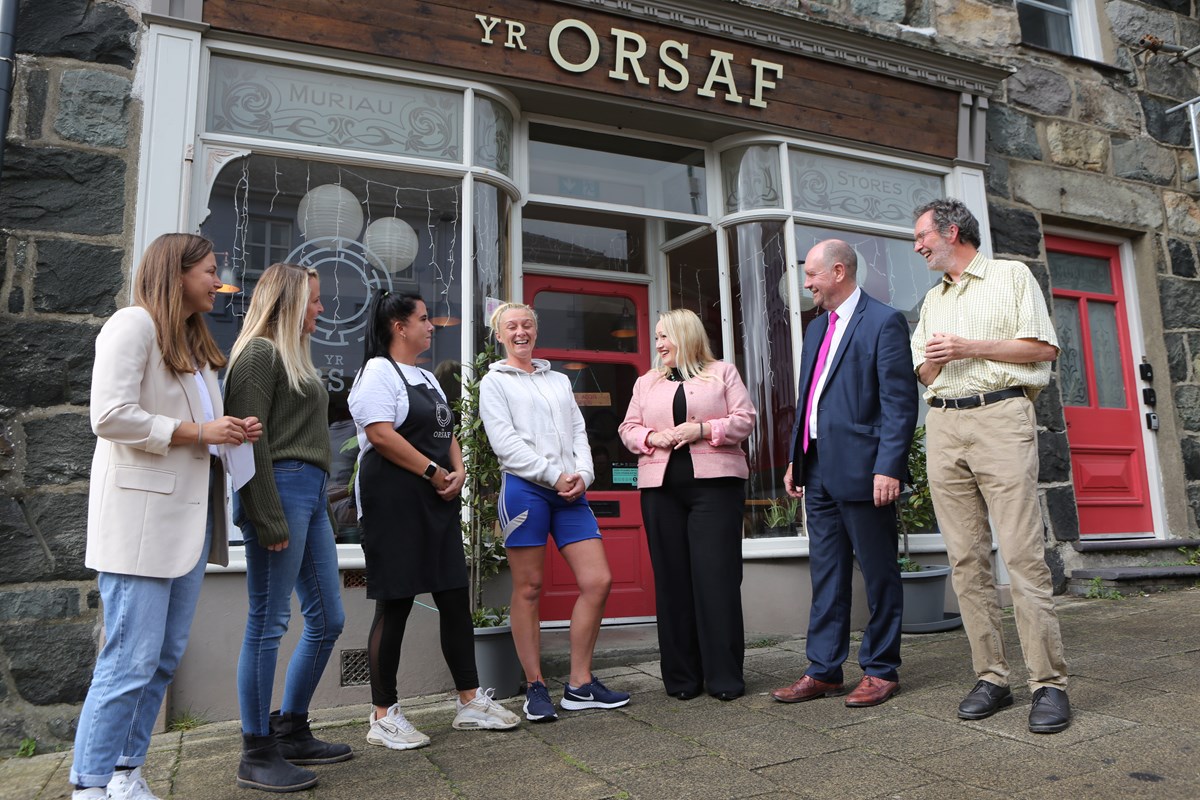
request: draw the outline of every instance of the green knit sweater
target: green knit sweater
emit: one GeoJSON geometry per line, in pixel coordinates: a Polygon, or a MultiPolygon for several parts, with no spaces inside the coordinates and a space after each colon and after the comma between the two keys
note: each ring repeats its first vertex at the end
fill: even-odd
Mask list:
{"type": "Polygon", "coordinates": [[[282,363],[273,344],[266,338],[255,338],[249,342],[227,375],[225,387],[225,412],[236,417],[258,416],[263,426],[262,438],[254,445],[255,476],[240,489],[240,498],[245,511],[254,526],[258,542],[264,546],[289,540],[288,528],[273,473],[273,462],[292,458],[309,463],[329,472],[331,456],[327,425],[328,395],[322,382],[306,382],[302,393],[295,392],[290,386],[282,363]]]}

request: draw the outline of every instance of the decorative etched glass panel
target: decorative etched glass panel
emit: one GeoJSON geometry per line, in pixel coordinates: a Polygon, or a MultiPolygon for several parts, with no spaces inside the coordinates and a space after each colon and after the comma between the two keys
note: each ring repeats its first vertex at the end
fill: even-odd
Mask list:
{"type": "Polygon", "coordinates": [[[1069,406],[1088,406],[1089,402],[1085,358],[1083,350],[1079,305],[1079,301],[1056,296],[1053,301],[1053,314],[1057,337],[1060,345],[1060,352],[1057,364],[1063,404],[1069,406]]]}
{"type": "Polygon", "coordinates": [[[1052,282],[1055,289],[1104,294],[1112,294],[1113,290],[1111,262],[1106,258],[1056,252],[1047,253],[1052,282]]]}
{"type": "Polygon", "coordinates": [[[527,205],[524,210],[522,221],[523,261],[527,263],[566,267],[577,267],[622,272],[646,273],[646,262],[644,242],[645,222],[639,218],[552,206],[527,205]]]}
{"type": "Polygon", "coordinates": [[[280,65],[214,56],[210,63],[206,127],[209,132],[395,154],[455,162],[461,162],[463,95],[459,92],[280,65]]]}
{"type": "Polygon", "coordinates": [[[369,302],[382,290],[416,292],[424,298],[432,316],[439,318],[430,349],[420,356],[419,364],[447,377],[442,386],[450,392],[459,385],[454,377],[461,361],[460,313],[462,268],[459,252],[463,234],[461,181],[453,178],[254,154],[226,165],[216,178],[208,203],[210,211],[199,232],[213,241],[223,277],[240,291],[219,295],[207,322],[220,347],[227,354],[240,330],[257,283],[270,259],[312,266],[319,272],[323,309],[311,340],[312,356],[329,392],[329,437],[334,460],[329,483],[340,541],[358,541],[354,505],[345,491],[357,451],[353,446],[340,450],[355,436],[347,405],[348,390],[362,362],[369,302]]]}
{"type": "Polygon", "coordinates": [[[1119,339],[1115,304],[1088,300],[1087,306],[1091,344],[1091,354],[1099,406],[1103,408],[1127,408],[1127,399],[1123,368],[1121,362],[1121,348],[1119,339]]]}
{"type": "Polygon", "coordinates": [[[707,214],[703,150],[670,144],[536,124],[529,126],[530,193],[691,214],[707,214]]]}
{"type": "Polygon", "coordinates": [[[750,145],[729,150],[721,154],[722,174],[726,213],[763,208],[779,208],[783,206],[778,146],[773,145],[750,145]]]}
{"type": "Polygon", "coordinates": [[[791,433],[795,415],[795,376],[793,368],[791,331],[784,300],[776,289],[785,273],[784,222],[748,222],[727,230],[733,298],[734,358],[757,412],[755,426],[748,440],[750,475],[747,488],[745,535],[752,537],[779,535],[766,527],[765,512],[773,499],[787,500],[782,481],[790,460],[791,433]]]}
{"type": "Polygon", "coordinates": [[[789,166],[794,210],[846,218],[856,222],[871,221],[902,225],[911,224],[913,209],[944,195],[943,182],[939,177],[874,163],[793,149],[789,153],[789,166]]]}
{"type": "Polygon", "coordinates": [[[496,170],[511,177],[512,168],[513,116],[503,103],[476,94],[474,115],[475,165],[496,170]]]}

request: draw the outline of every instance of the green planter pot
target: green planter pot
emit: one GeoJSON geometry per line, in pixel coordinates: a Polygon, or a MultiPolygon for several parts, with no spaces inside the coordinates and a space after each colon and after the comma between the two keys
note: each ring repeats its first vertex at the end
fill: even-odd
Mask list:
{"type": "Polygon", "coordinates": [[[510,625],[474,629],[475,654],[480,686],[485,689],[494,687],[496,699],[501,699],[511,697],[519,693],[523,679],[523,671],[516,653],[510,625]]]}
{"type": "Polygon", "coordinates": [[[945,612],[945,599],[946,583],[951,571],[950,566],[926,566],[918,572],[901,572],[904,601],[902,621],[902,633],[926,633],[952,630],[962,625],[960,614],[945,612]]]}

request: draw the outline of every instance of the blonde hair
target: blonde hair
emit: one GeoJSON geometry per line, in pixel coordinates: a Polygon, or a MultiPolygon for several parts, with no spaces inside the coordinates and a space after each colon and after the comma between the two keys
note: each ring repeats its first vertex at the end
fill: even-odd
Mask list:
{"type": "Polygon", "coordinates": [[[493,311],[489,318],[488,325],[498,342],[499,340],[499,328],[504,314],[510,311],[526,311],[532,318],[536,328],[538,324],[538,320],[536,312],[530,305],[511,302],[507,302],[502,304],[493,311]]]}
{"type": "Polygon", "coordinates": [[[309,279],[319,280],[317,269],[286,263],[274,263],[266,270],[256,285],[243,326],[231,350],[230,369],[253,338],[264,338],[272,343],[282,362],[289,385],[295,392],[303,392],[303,383],[319,381],[319,374],[312,360],[309,335],[302,330],[309,298],[309,279]]]}
{"type": "Polygon", "coordinates": [[[203,313],[184,314],[182,276],[213,252],[213,244],[207,239],[193,234],[171,233],[158,236],[145,250],[134,280],[134,303],[146,309],[155,324],[157,342],[166,366],[176,373],[192,373],[199,366],[207,365],[215,370],[224,366],[226,361],[208,328],[203,313]]]}
{"type": "MultiPolygon", "coordinates": [[[[685,380],[697,377],[708,379],[715,379],[714,375],[706,372],[707,366],[716,360],[711,350],[707,334],[699,317],[689,309],[676,308],[663,313],[659,319],[665,334],[676,346],[676,367],[685,380]]],[[[655,365],[666,377],[671,369],[662,364],[661,357],[656,354],[655,365]]]]}

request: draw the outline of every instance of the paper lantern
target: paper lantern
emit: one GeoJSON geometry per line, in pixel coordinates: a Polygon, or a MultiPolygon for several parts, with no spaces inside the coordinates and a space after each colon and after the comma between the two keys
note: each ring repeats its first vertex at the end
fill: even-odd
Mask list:
{"type": "MultiPolygon", "coordinates": [[[[798,276],[801,280],[800,295],[800,312],[807,312],[815,307],[814,299],[809,291],[803,288],[803,272],[798,276]]],[[[790,308],[790,304],[788,294],[787,275],[784,273],[778,285],[778,292],[785,305],[790,308]]]]}
{"type": "Polygon", "coordinates": [[[363,243],[368,252],[377,259],[386,271],[394,273],[401,272],[409,268],[415,259],[418,247],[418,235],[408,223],[396,217],[385,217],[374,221],[367,226],[363,239],[363,243]]]}
{"type": "Polygon", "coordinates": [[[356,240],[362,231],[364,220],[361,204],[352,192],[337,184],[323,184],[312,189],[301,199],[297,212],[298,222],[302,234],[307,241],[324,237],[338,237],[356,240]]]}

